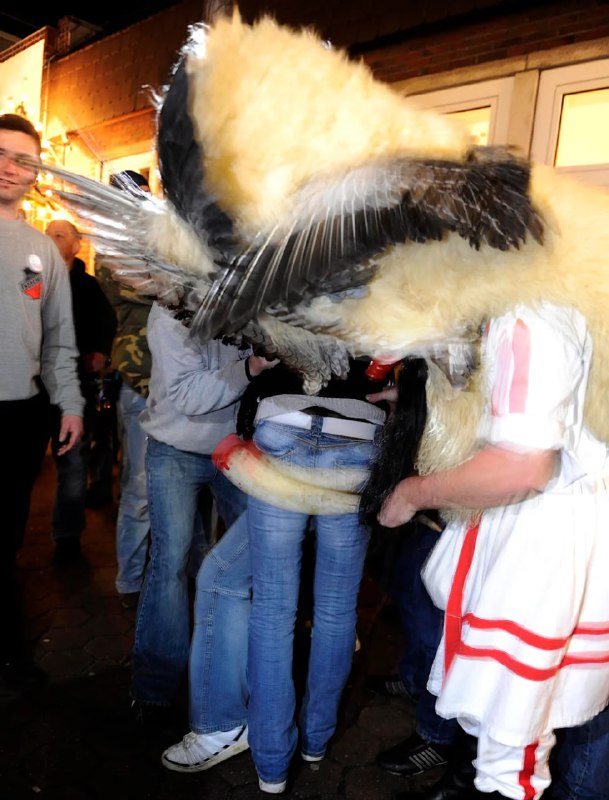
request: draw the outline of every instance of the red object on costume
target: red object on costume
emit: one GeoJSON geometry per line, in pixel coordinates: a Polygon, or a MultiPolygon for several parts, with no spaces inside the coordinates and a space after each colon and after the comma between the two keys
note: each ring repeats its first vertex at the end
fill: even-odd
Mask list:
{"type": "Polygon", "coordinates": [[[221,440],[212,452],[212,462],[216,468],[222,471],[229,471],[231,461],[236,454],[243,450],[247,450],[249,454],[257,457],[261,457],[261,452],[252,441],[243,441],[237,434],[230,434],[221,440]]]}
{"type": "Polygon", "coordinates": [[[373,359],[368,366],[365,373],[367,378],[373,381],[383,381],[394,367],[397,362],[384,363],[373,359]]]}

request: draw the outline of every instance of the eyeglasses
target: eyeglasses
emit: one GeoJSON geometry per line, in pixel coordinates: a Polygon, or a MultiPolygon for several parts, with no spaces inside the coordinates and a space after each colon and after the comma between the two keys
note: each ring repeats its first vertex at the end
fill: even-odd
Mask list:
{"type": "Polygon", "coordinates": [[[9,161],[20,170],[30,172],[36,172],[41,166],[40,158],[22,153],[17,153],[6,149],[0,148],[0,160],[5,159],[9,161]]]}

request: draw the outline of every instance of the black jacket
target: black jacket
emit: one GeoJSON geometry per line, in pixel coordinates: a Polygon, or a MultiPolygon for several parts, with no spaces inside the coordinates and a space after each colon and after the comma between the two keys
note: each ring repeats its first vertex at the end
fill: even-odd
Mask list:
{"type": "Polygon", "coordinates": [[[117,323],[115,312],[105,295],[96,278],[86,273],[84,261],[76,257],[70,273],[73,313],[77,347],[81,357],[89,353],[100,352],[110,356],[113,340],[116,333],[117,323]]]}

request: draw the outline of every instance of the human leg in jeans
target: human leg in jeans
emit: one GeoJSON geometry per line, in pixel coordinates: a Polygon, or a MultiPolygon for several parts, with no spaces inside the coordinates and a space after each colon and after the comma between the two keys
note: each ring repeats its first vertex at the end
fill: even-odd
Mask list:
{"type": "Polygon", "coordinates": [[[167,749],[162,756],[162,763],[170,769],[183,772],[193,772],[207,769],[247,748],[247,714],[248,692],[246,671],[248,630],[251,602],[251,570],[246,513],[242,513],[214,546],[203,561],[197,575],[194,611],[195,619],[189,659],[189,686],[190,732],[178,743],[167,749]]]}
{"type": "Polygon", "coordinates": [[[314,581],[314,607],[313,624],[306,690],[300,715],[301,749],[303,756],[323,756],[329,740],[335,731],[340,700],[351,669],[355,643],[358,595],[369,537],[369,529],[360,524],[356,514],[351,515],[319,516],[314,517],[316,539],[314,581]]]}
{"type": "Polygon", "coordinates": [[[213,467],[210,456],[182,451],[149,437],[146,466],[152,538],[149,563],[138,608],[132,664],[132,698],[145,703],[168,706],[173,702],[186,673],[190,644],[190,615],[187,571],[193,535],[195,517],[198,513],[198,494],[203,485],[210,484],[221,514],[233,519],[245,508],[244,495],[213,467]]]}
{"type": "MultiPolygon", "coordinates": [[[[298,601],[302,547],[309,516],[279,509],[251,498],[248,507],[254,580],[248,671],[250,689],[249,736],[254,759],[260,778],[269,784],[284,781],[297,746],[298,733],[294,716],[296,699],[292,675],[293,638],[298,601]]],[[[301,713],[302,750],[305,755],[322,756],[335,729],[338,705],[351,668],[355,639],[356,605],[368,538],[368,531],[359,526],[356,515],[338,515],[330,517],[316,517],[315,607],[306,693],[301,713]]]]}
{"type": "Polygon", "coordinates": [[[138,607],[132,663],[132,679],[131,692],[134,699],[151,704],[169,706],[174,701],[186,671],[190,639],[190,620],[187,573],[199,489],[205,481],[207,464],[200,455],[181,451],[149,437],[146,467],[151,528],[150,558],[138,607]]]}
{"type": "MultiPolygon", "coordinates": [[[[306,514],[284,510],[251,497],[248,502],[248,519],[252,565],[253,595],[249,637],[248,678],[250,691],[249,738],[254,760],[264,791],[283,792],[290,762],[297,747],[298,733],[294,718],[295,692],[292,676],[293,641],[299,591],[302,546],[309,518],[306,514]]],[[[301,715],[302,747],[305,757],[317,757],[323,754],[336,725],[336,716],[341,694],[349,673],[354,649],[356,604],[368,539],[368,530],[359,525],[356,514],[316,517],[315,609],[307,690],[301,715]]],[[[313,417],[310,432],[265,420],[256,427],[254,441],[264,453],[298,467],[334,469],[342,467],[367,470],[377,448],[372,442],[327,435],[321,432],[322,418],[313,417]]]]}
{"type": "Polygon", "coordinates": [[[139,592],[142,588],[148,552],[150,523],[149,518],[145,467],[146,445],[146,435],[139,421],[139,416],[146,406],[146,399],[123,382],[120,390],[117,413],[121,435],[120,497],[116,533],[116,545],[118,569],[115,583],[117,591],[121,594],[130,594],[139,592]]]}

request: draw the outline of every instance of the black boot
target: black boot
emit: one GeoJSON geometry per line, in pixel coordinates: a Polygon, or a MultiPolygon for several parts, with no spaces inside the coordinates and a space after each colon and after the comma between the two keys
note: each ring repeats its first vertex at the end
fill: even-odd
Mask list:
{"type": "Polygon", "coordinates": [[[422,791],[407,791],[396,794],[393,800],[505,800],[498,792],[484,793],[477,790],[474,785],[474,780],[476,772],[473,762],[477,754],[477,739],[459,729],[449,756],[447,771],[441,780],[422,791]]]}

